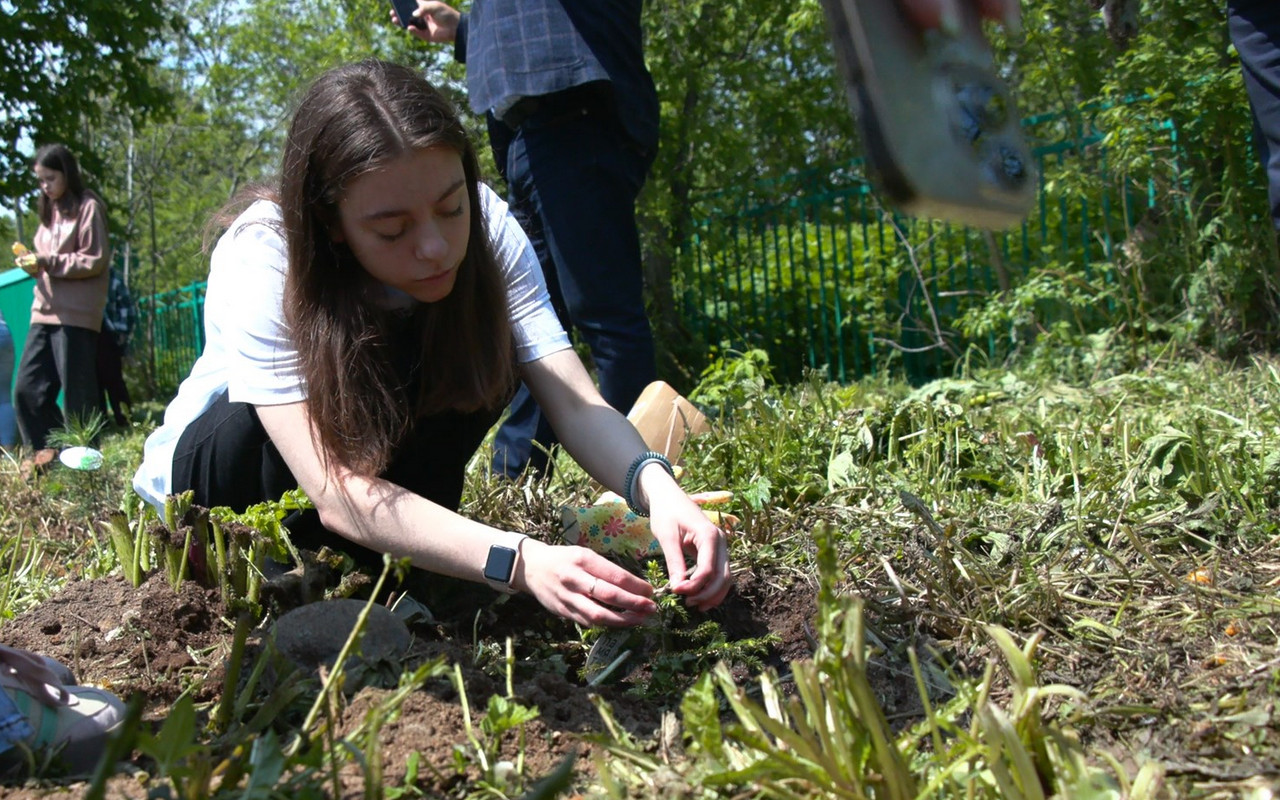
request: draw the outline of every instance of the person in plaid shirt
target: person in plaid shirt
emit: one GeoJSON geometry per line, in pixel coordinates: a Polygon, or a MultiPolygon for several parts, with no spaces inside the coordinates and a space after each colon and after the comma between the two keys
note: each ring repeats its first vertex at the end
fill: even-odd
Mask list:
{"type": "Polygon", "coordinates": [[[123,375],[123,362],[137,317],[135,304],[125,281],[118,271],[111,267],[109,271],[109,282],[107,303],[104,309],[102,329],[99,337],[96,364],[97,379],[102,393],[99,399],[100,412],[106,417],[109,403],[111,415],[118,427],[127,427],[129,423],[130,394],[123,375]]]}
{"type": "MultiPolygon", "coordinates": [[[[590,349],[602,397],[623,414],[656,377],[655,347],[644,301],[640,242],[635,217],[635,202],[656,155],[659,137],[659,105],[655,85],[644,61],[640,0],[473,0],[466,14],[443,2],[419,0],[410,34],[427,43],[452,43],[455,59],[466,64],[468,103],[474,112],[485,115],[496,165],[507,185],[509,205],[535,247],[559,321],[567,331],[576,330],[590,349]]],[[[526,385],[521,387],[510,405],[510,413],[495,435],[491,470],[496,476],[517,477],[527,468],[549,475],[547,452],[559,440],[526,385]]]]}

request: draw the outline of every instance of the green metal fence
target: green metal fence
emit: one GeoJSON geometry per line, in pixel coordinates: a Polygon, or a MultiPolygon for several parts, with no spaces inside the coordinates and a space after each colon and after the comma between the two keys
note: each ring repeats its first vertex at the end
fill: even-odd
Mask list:
{"type": "Polygon", "coordinates": [[[133,348],[137,356],[146,358],[150,366],[149,375],[159,397],[171,396],[191,369],[204,347],[204,300],[206,283],[199,282],[174,290],[139,299],[139,323],[133,348]]]}
{"type": "MultiPolygon", "coordinates": [[[[705,216],[678,262],[673,288],[682,321],[705,348],[767,351],[776,378],[797,381],[806,369],[822,369],[829,379],[844,382],[887,369],[900,370],[916,382],[947,372],[965,349],[976,344],[992,356],[1007,348],[1009,332],[973,341],[958,334],[954,323],[993,292],[1018,285],[1033,267],[1056,261],[1082,271],[1087,282],[1114,282],[1114,248],[1154,200],[1153,180],[1110,174],[1100,133],[1074,126],[1061,114],[1025,119],[1039,173],[1038,203],[1028,220],[1016,230],[993,234],[936,222],[912,220],[883,209],[854,163],[824,179],[809,173],[790,183],[751,187],[749,201],[705,216]],[[1064,190],[1056,180],[1068,172],[1088,177],[1064,190]]],[[[1176,153],[1176,131],[1170,122],[1163,126],[1171,152],[1176,153]]]]}
{"type": "MultiPolygon", "coordinates": [[[[1090,282],[1115,282],[1114,248],[1157,197],[1152,179],[1111,174],[1100,134],[1058,113],[1028,118],[1023,124],[1033,143],[1040,184],[1036,209],[1019,229],[996,234],[900,216],[883,209],[854,162],[823,173],[811,170],[780,181],[750,185],[743,200],[715,199],[719,209],[699,208],[701,218],[672,278],[681,319],[701,349],[764,349],[777,379],[799,380],[807,368],[823,370],[829,379],[844,382],[886,370],[902,371],[913,382],[945,373],[965,348],[977,345],[993,356],[1006,348],[1012,331],[990,332],[977,342],[958,333],[955,323],[995,291],[1017,286],[1034,267],[1057,261],[1068,265],[1090,282]],[[1063,189],[1058,178],[1069,172],[1088,177],[1063,189]]],[[[141,323],[135,353],[146,353],[158,392],[174,391],[203,348],[203,281],[140,301],[141,323]]],[[[1177,153],[1177,132],[1171,122],[1160,126],[1171,153],[1177,153]]]]}

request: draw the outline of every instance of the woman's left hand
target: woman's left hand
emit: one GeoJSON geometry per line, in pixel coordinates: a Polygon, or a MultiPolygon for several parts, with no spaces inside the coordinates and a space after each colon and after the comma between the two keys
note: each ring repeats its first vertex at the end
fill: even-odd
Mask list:
{"type": "Polygon", "coordinates": [[[721,604],[732,586],[729,563],[727,536],[724,530],[709,519],[701,510],[660,467],[648,468],[642,476],[650,506],[650,529],[662,548],[670,577],[670,587],[673,592],[686,597],[688,604],[703,612],[721,604]],[[697,559],[691,573],[686,570],[685,554],[693,555],[697,559]]]}

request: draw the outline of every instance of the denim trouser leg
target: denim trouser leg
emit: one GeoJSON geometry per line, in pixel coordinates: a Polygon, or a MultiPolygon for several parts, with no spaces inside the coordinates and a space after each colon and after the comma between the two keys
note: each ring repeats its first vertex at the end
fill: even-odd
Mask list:
{"type": "MultiPolygon", "coordinates": [[[[567,330],[574,329],[590,349],[603,399],[625,413],[656,374],[653,338],[643,301],[643,278],[634,204],[653,159],[633,146],[613,114],[598,112],[542,126],[525,124],[509,142],[507,169],[511,206],[537,251],[555,308],[567,330]]],[[[549,448],[556,440],[526,388],[522,387],[512,403],[510,416],[497,433],[492,468],[495,473],[516,476],[529,464],[540,468],[545,462],[541,452],[530,440],[549,448]]]]}
{"type": "Polygon", "coordinates": [[[1243,76],[1255,123],[1255,144],[1267,174],[1269,194],[1270,214],[1274,228],[1280,232],[1280,4],[1273,0],[1228,0],[1229,32],[1241,59],[1243,76]]]}
{"type": "Polygon", "coordinates": [[[11,398],[11,389],[15,356],[11,332],[1,317],[0,320],[0,447],[12,447],[16,444],[17,434],[15,415],[11,398]]]}
{"type": "Polygon", "coordinates": [[[23,715],[14,702],[4,690],[0,687],[0,754],[8,751],[17,743],[27,740],[33,735],[33,731],[25,715],[23,715]]]}

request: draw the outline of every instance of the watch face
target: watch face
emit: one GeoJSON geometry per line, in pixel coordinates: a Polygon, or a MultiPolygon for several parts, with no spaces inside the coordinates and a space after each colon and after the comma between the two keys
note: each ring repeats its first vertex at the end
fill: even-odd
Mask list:
{"type": "Polygon", "coordinates": [[[495,545],[490,548],[483,574],[486,579],[506,584],[510,583],[517,554],[516,549],[499,545],[495,545]]]}

